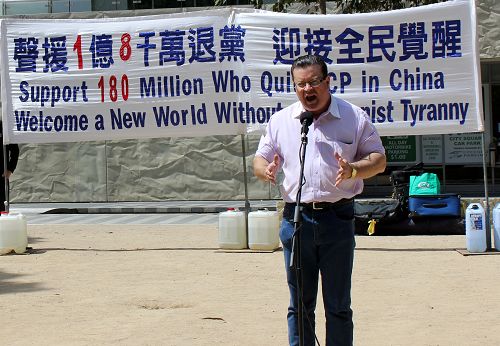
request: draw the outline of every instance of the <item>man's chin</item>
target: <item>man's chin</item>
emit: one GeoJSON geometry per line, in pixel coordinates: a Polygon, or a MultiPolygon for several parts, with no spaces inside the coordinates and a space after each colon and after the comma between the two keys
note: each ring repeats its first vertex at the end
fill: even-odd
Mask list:
{"type": "Polygon", "coordinates": [[[318,110],[318,105],[316,104],[312,104],[308,103],[304,105],[303,106],[306,111],[308,111],[313,112],[313,113],[318,110]]]}

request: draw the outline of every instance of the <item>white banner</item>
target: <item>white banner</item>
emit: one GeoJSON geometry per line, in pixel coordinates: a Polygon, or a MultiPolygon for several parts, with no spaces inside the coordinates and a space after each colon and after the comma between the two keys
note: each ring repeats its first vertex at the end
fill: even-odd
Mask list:
{"type": "Polygon", "coordinates": [[[5,143],[65,142],[137,138],[238,134],[262,128],[274,112],[296,101],[290,67],[294,58],[306,54],[322,55],[329,65],[332,93],[364,108],[382,135],[405,135],[479,132],[483,130],[474,2],[467,0],[460,0],[403,10],[353,15],[294,15],[261,11],[224,9],[147,17],[55,20],[4,19],[1,23],[2,93],[2,114],[5,143]]]}

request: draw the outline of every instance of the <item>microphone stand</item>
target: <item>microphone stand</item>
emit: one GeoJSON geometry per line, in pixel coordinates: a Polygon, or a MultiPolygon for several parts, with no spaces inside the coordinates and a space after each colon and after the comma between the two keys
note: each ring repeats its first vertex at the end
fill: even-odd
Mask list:
{"type": "Polygon", "coordinates": [[[308,129],[308,125],[304,125],[301,137],[301,143],[300,162],[301,164],[298,189],[296,199],[296,204],[294,214],[294,234],[292,242],[292,251],[290,257],[290,268],[295,269],[296,275],[297,289],[296,296],[298,307],[298,327],[299,345],[304,346],[304,308],[302,296],[303,284],[302,274],[301,243],[301,209],[300,204],[302,189],[304,174],[304,167],[306,148],[308,141],[307,137],[308,129]]]}

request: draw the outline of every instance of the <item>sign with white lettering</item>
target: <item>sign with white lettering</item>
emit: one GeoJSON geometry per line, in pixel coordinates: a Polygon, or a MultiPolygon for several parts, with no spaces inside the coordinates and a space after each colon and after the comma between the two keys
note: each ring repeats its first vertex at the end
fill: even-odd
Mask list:
{"type": "Polygon", "coordinates": [[[417,145],[415,136],[389,136],[381,138],[386,151],[386,155],[388,163],[408,163],[417,161],[417,145]]]}
{"type": "Polygon", "coordinates": [[[61,142],[138,138],[239,134],[262,129],[273,113],[297,101],[290,69],[293,59],[306,54],[321,55],[328,64],[331,93],[362,107],[383,136],[391,136],[484,131],[481,112],[474,1],[459,0],[402,10],[367,14],[322,16],[275,13],[248,9],[224,9],[148,17],[51,20],[31,19],[2,19],[1,24],[2,94],[2,114],[5,143],[61,142]]]}

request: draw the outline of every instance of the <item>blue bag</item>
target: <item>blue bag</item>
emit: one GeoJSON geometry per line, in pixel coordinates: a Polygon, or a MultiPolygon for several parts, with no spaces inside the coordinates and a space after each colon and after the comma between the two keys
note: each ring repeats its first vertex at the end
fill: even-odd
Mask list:
{"type": "Polygon", "coordinates": [[[428,196],[424,195],[416,196],[410,196],[408,208],[409,209],[411,218],[439,216],[461,218],[461,209],[460,196],[456,194],[442,194],[440,195],[428,196]]]}

